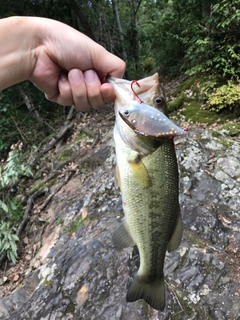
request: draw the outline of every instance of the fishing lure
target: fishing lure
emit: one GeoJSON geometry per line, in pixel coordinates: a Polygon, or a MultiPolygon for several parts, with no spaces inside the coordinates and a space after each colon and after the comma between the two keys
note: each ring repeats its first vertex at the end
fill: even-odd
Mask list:
{"type": "Polygon", "coordinates": [[[124,121],[133,129],[135,133],[140,134],[146,136],[157,137],[170,137],[182,135],[186,134],[186,131],[182,129],[175,124],[166,116],[162,112],[155,108],[145,104],[143,102],[140,104],[136,104],[124,107],[119,110],[119,114],[124,121]]]}
{"type": "MultiPolygon", "coordinates": [[[[131,83],[131,89],[136,97],[137,97],[140,103],[126,106],[121,108],[119,111],[119,114],[124,121],[133,129],[136,134],[153,137],[167,137],[172,138],[172,137],[186,134],[186,130],[182,129],[173,123],[164,113],[153,107],[144,103],[143,101],[135,91],[132,85],[136,84],[140,88],[140,84],[134,79],[131,83]]],[[[164,98],[160,97],[155,98],[155,103],[157,107],[162,106],[165,102],[164,98]]]]}

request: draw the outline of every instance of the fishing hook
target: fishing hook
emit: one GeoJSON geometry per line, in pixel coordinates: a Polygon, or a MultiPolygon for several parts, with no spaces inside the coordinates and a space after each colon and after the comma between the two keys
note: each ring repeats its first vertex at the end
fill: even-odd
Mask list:
{"type": "Polygon", "coordinates": [[[141,99],[138,94],[137,94],[133,88],[133,84],[135,83],[139,86],[137,87],[140,87],[140,84],[136,81],[138,80],[133,80],[131,83],[131,88],[134,94],[138,99],[140,102],[141,103],[143,103],[143,99],[142,101],[141,99]]]}

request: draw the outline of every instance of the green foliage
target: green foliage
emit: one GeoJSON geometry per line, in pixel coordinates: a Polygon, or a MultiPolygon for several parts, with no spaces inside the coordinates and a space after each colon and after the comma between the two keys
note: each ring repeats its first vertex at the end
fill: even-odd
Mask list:
{"type": "Polygon", "coordinates": [[[14,263],[16,263],[17,255],[17,249],[16,242],[20,239],[11,231],[14,230],[13,225],[20,222],[22,218],[23,214],[23,207],[21,202],[18,197],[14,197],[14,187],[22,176],[31,176],[32,174],[31,168],[23,162],[23,155],[21,150],[16,149],[11,151],[4,166],[0,167],[0,219],[1,217],[0,226],[0,255],[7,251],[7,258],[14,263]]]}
{"type": "Polygon", "coordinates": [[[13,228],[11,228],[11,226],[9,222],[1,222],[0,220],[0,255],[2,255],[5,251],[7,254],[7,258],[14,263],[16,263],[17,259],[17,246],[16,242],[19,241],[19,238],[12,232],[13,228]]]}
{"type": "Polygon", "coordinates": [[[207,103],[209,106],[211,110],[218,112],[222,111],[224,109],[228,109],[236,107],[239,108],[240,100],[240,86],[239,84],[235,84],[231,82],[228,82],[228,84],[225,84],[213,90],[214,91],[210,94],[206,93],[207,97],[207,103]]]}
{"type": "Polygon", "coordinates": [[[235,114],[221,112],[221,118],[217,109],[213,108],[209,108],[208,98],[215,93],[215,86],[220,83],[215,79],[210,79],[206,82],[201,83],[201,81],[195,78],[185,80],[176,90],[175,93],[176,98],[168,103],[169,109],[173,114],[179,116],[183,115],[187,121],[190,121],[196,123],[204,123],[208,124],[219,123],[224,123],[228,119],[233,119],[235,114]]]}
{"type": "Polygon", "coordinates": [[[30,176],[33,174],[31,169],[28,165],[23,163],[23,156],[21,151],[16,149],[10,152],[5,165],[4,168],[0,167],[0,186],[1,188],[5,188],[10,186],[14,184],[18,181],[20,177],[25,176],[30,176]]]}
{"type": "Polygon", "coordinates": [[[64,222],[63,218],[60,218],[56,219],[55,223],[57,224],[55,225],[62,225],[64,222]]]}
{"type": "MultiPolygon", "coordinates": [[[[185,31],[180,39],[186,46],[187,48],[185,56],[185,69],[187,69],[187,74],[191,75],[200,74],[205,74],[216,75],[230,79],[239,80],[240,72],[238,67],[240,58],[240,47],[239,43],[240,37],[238,30],[239,29],[240,9],[240,4],[239,0],[234,0],[230,1],[226,0],[221,0],[214,3],[207,2],[203,2],[201,6],[202,14],[198,15],[194,15],[192,14],[185,16],[185,22],[188,22],[189,27],[185,31]]],[[[199,5],[196,1],[195,6],[199,5]]]]}
{"type": "Polygon", "coordinates": [[[73,233],[77,231],[83,223],[82,215],[78,216],[71,222],[72,223],[68,226],[67,230],[68,228],[68,232],[72,234],[73,233]]]}
{"type": "Polygon", "coordinates": [[[1,219],[5,219],[8,217],[10,220],[11,218],[12,223],[19,223],[21,220],[23,216],[24,212],[22,204],[17,198],[11,198],[7,195],[4,196],[4,201],[0,200],[0,215],[1,219]]]}

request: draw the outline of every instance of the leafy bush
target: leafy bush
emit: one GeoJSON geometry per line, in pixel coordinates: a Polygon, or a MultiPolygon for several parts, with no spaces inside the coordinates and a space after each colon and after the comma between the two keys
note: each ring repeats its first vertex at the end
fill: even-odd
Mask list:
{"type": "Polygon", "coordinates": [[[218,112],[222,111],[225,108],[233,109],[234,107],[238,107],[240,103],[240,85],[238,84],[233,84],[233,83],[229,81],[228,84],[225,84],[217,88],[211,93],[209,95],[207,92],[207,103],[209,106],[211,110],[218,112]]]}
{"type": "Polygon", "coordinates": [[[21,176],[30,176],[33,174],[30,167],[26,164],[23,163],[23,156],[21,150],[15,149],[9,153],[8,160],[7,158],[6,164],[2,169],[0,166],[0,186],[1,188],[5,188],[16,183],[21,176]]]}
{"type": "Polygon", "coordinates": [[[12,229],[10,225],[10,222],[0,222],[0,255],[2,255],[5,251],[7,254],[7,258],[14,263],[16,263],[17,259],[17,247],[16,242],[20,240],[19,239],[16,235],[12,233],[12,229]]]}
{"type": "Polygon", "coordinates": [[[13,187],[18,183],[19,179],[23,176],[28,176],[32,175],[31,169],[28,165],[23,162],[23,156],[21,150],[17,149],[15,145],[15,150],[10,152],[6,162],[5,166],[0,167],[0,219],[1,217],[0,226],[0,255],[6,252],[7,254],[7,258],[14,263],[16,263],[17,255],[17,247],[16,242],[20,239],[14,234],[14,230],[13,224],[21,221],[23,214],[23,207],[20,201],[17,197],[14,197],[15,193],[13,187]]]}

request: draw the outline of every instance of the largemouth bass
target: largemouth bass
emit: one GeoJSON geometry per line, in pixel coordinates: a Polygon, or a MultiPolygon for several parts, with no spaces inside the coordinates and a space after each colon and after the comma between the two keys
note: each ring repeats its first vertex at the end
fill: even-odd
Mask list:
{"type": "Polygon", "coordinates": [[[132,91],[131,81],[109,77],[108,82],[114,86],[116,96],[115,105],[116,120],[114,130],[117,166],[116,175],[121,190],[123,206],[125,217],[119,228],[113,235],[113,243],[120,248],[137,245],[140,257],[140,267],[127,293],[127,301],[132,302],[142,298],[152,307],[158,310],[163,310],[165,306],[164,274],[163,270],[166,251],[173,251],[179,247],[182,234],[182,224],[179,205],[178,192],[179,185],[178,174],[178,168],[172,136],[186,133],[167,118],[167,109],[165,101],[160,95],[160,91],[157,73],[150,77],[138,81],[139,87],[135,85],[132,91]],[[162,124],[168,120],[167,126],[162,124]]]}

